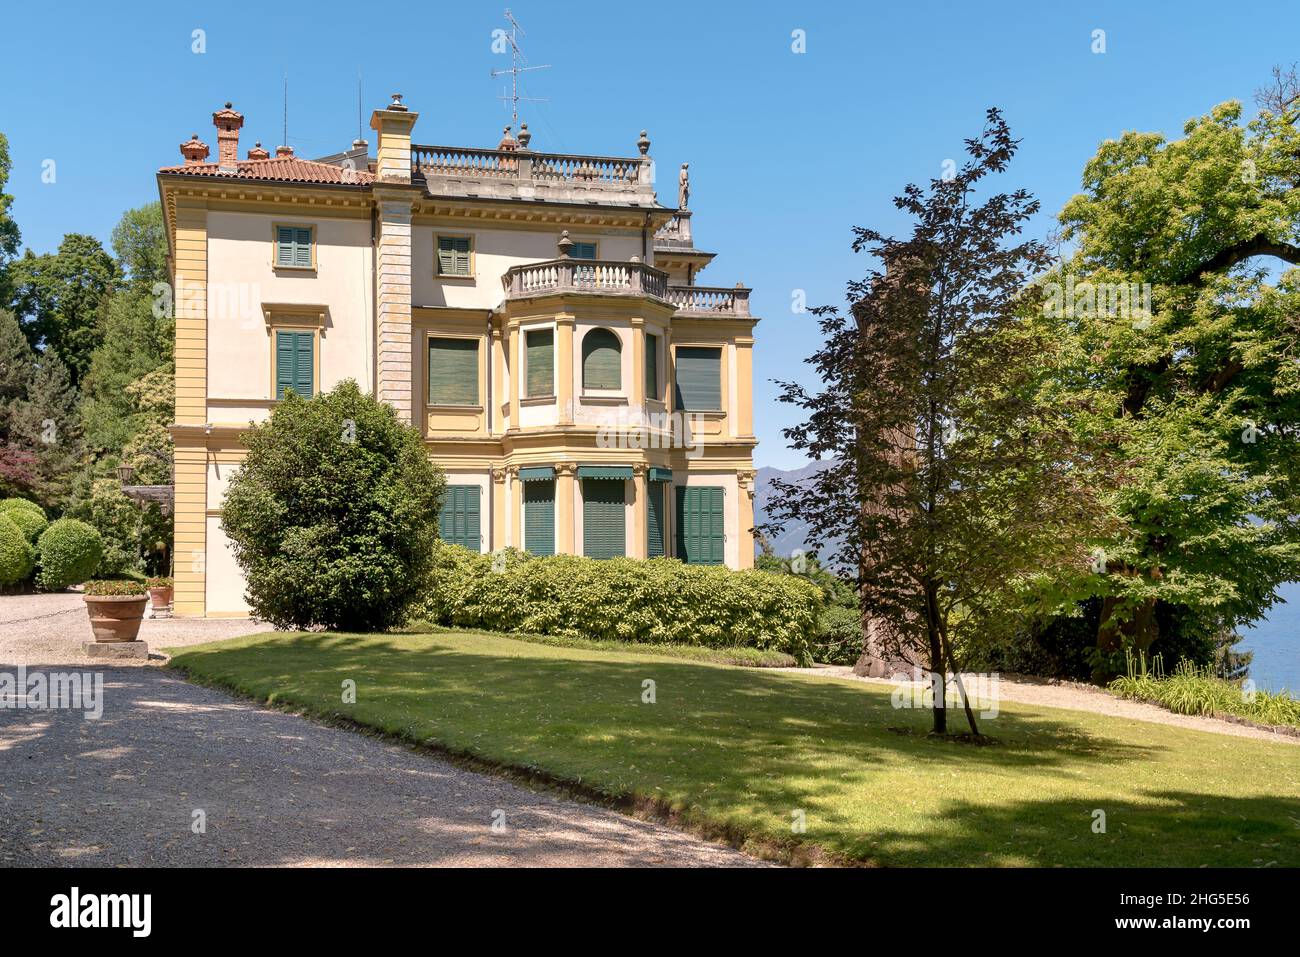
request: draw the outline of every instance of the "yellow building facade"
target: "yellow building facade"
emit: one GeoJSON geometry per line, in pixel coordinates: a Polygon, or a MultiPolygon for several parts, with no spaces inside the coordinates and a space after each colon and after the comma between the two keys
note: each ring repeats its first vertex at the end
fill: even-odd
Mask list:
{"type": "Polygon", "coordinates": [[[243,458],[242,432],[269,415],[287,389],[310,395],[352,378],[418,428],[449,486],[442,513],[442,537],[485,552],[511,546],[539,554],[658,556],[744,568],[753,566],[753,353],[755,324],[746,287],[702,287],[695,280],[714,255],[694,247],[685,168],[674,208],[657,201],[646,133],[630,158],[533,152],[526,125],[491,149],[414,145],[417,114],[396,98],[370,120],[377,142],[313,161],[257,147],[237,156],[243,117],[229,105],[215,114],[217,161],[197,135],[181,146],[184,165],[163,167],[157,176],[169,237],[176,327],[175,516],[175,613],[215,617],[247,615],[243,580],[220,524],[225,486],[243,458]]]}

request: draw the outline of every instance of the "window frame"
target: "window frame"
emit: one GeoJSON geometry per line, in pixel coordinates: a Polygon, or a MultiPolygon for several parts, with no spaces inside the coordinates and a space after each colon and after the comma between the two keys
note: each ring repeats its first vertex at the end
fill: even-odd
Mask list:
{"type": "Polygon", "coordinates": [[[643,339],[643,368],[642,372],[644,395],[646,400],[663,403],[663,388],[660,384],[664,364],[661,360],[660,351],[662,336],[659,332],[645,331],[643,339]],[[654,381],[650,382],[650,365],[653,360],[654,367],[654,381]]]}
{"type": "Polygon", "coordinates": [[[727,364],[728,351],[726,343],[712,342],[686,342],[673,342],[672,373],[672,399],[674,411],[698,413],[704,415],[719,416],[728,414],[729,386],[727,364]],[[679,355],[682,349],[710,350],[718,352],[718,408],[690,408],[678,401],[678,378],[680,371],[679,355]]]}
{"type": "Polygon", "coordinates": [[[426,410],[437,409],[473,409],[481,411],[484,407],[484,348],[482,335],[460,334],[430,330],[425,333],[424,357],[424,397],[426,410]],[[434,340],[455,340],[473,342],[475,347],[475,401],[471,404],[436,402],[431,392],[430,371],[429,365],[432,344],[434,340]]]}
{"type": "Polygon", "coordinates": [[[523,402],[541,402],[556,399],[556,384],[558,372],[558,351],[559,339],[555,323],[522,328],[521,376],[522,391],[520,397],[523,402]],[[551,380],[549,392],[533,394],[529,390],[529,336],[535,333],[549,333],[551,337],[551,380]]]}
{"type": "Polygon", "coordinates": [[[435,232],[433,243],[433,266],[435,278],[442,280],[474,280],[476,276],[476,248],[475,235],[471,233],[461,233],[435,232]],[[466,240],[468,245],[468,260],[467,273],[446,273],[442,271],[442,263],[440,255],[440,244],[443,239],[452,240],[466,240]]]}
{"type": "Polygon", "coordinates": [[[318,246],[317,235],[317,224],[287,221],[277,221],[272,223],[272,254],[271,261],[273,270],[286,270],[304,272],[314,272],[318,269],[317,250],[318,246]],[[279,233],[281,229],[308,229],[309,235],[310,265],[288,264],[279,262],[279,233]]]}
{"type": "Polygon", "coordinates": [[[613,328],[606,326],[592,326],[584,332],[578,344],[578,353],[581,394],[586,397],[613,397],[626,395],[623,370],[624,350],[623,337],[613,328]],[[590,386],[587,381],[587,354],[586,345],[589,338],[600,331],[613,337],[617,347],[618,362],[617,366],[618,384],[613,387],[590,386]]]}
{"type": "Polygon", "coordinates": [[[285,400],[279,395],[278,385],[279,375],[278,363],[279,355],[277,338],[279,332],[312,333],[312,360],[313,390],[311,396],[301,396],[307,400],[321,394],[320,366],[321,340],[321,330],[319,326],[301,322],[287,321],[276,321],[268,324],[269,356],[270,375],[269,380],[269,394],[271,402],[281,402],[285,400]]]}

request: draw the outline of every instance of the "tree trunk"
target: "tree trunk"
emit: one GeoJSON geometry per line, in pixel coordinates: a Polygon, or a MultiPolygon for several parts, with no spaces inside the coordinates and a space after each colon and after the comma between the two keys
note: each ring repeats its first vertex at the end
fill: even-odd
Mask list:
{"type": "MultiPolygon", "coordinates": [[[[1098,651],[1109,654],[1123,649],[1127,644],[1135,654],[1146,654],[1158,636],[1158,625],[1156,617],[1157,599],[1148,599],[1140,603],[1128,619],[1121,621],[1116,614],[1121,600],[1114,597],[1105,597],[1102,603],[1097,639],[1098,651]]],[[[1113,669],[1099,665],[1094,670],[1094,679],[1102,681],[1115,677],[1113,669]]]]}
{"type": "Polygon", "coordinates": [[[939,625],[938,588],[934,583],[927,581],[924,586],[926,627],[929,650],[929,668],[933,689],[933,734],[947,734],[946,695],[946,667],[944,661],[942,636],[939,625]]]}

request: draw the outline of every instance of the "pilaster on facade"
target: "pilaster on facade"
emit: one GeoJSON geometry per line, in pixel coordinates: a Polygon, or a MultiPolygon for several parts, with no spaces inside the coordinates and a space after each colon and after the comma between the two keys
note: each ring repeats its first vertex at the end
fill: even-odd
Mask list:
{"type": "Polygon", "coordinates": [[[411,232],[412,202],[410,194],[402,190],[377,190],[376,313],[376,371],[377,397],[394,407],[403,423],[412,424],[412,387],[411,232]]]}

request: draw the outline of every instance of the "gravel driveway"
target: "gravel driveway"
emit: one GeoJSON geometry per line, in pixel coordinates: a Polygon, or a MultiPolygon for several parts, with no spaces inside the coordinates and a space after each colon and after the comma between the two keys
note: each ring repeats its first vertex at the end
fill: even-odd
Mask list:
{"type": "MultiPolygon", "coordinates": [[[[0,670],[87,671],[103,674],[103,716],[86,720],[80,710],[0,709],[0,866],[266,866],[293,865],[337,866],[750,866],[760,863],[736,851],[605,809],[540,793],[381,740],[272,711],[193,684],[155,666],[105,666],[85,660],[80,645],[92,636],[80,594],[0,596],[0,670]],[[202,812],[204,832],[195,834],[196,811],[202,812]]],[[[153,651],[267,630],[267,626],[246,620],[145,620],[140,634],[153,651]]]]}
{"type": "Polygon", "coordinates": [[[104,668],[104,714],[88,721],[79,710],[0,710],[0,865],[167,866],[373,866],[746,866],[758,863],[739,852],[599,807],[534,792],[380,740],[258,707],[189,683],[159,668],[104,668]],[[203,813],[206,833],[194,833],[195,811],[203,813]]]}
{"type": "MultiPolygon", "coordinates": [[[[0,665],[96,664],[82,653],[82,644],[93,637],[83,598],[79,593],[59,593],[0,596],[0,665]]],[[[147,619],[142,622],[139,638],[147,643],[153,655],[162,647],[175,647],[270,630],[267,625],[246,619],[147,619]]]]}

